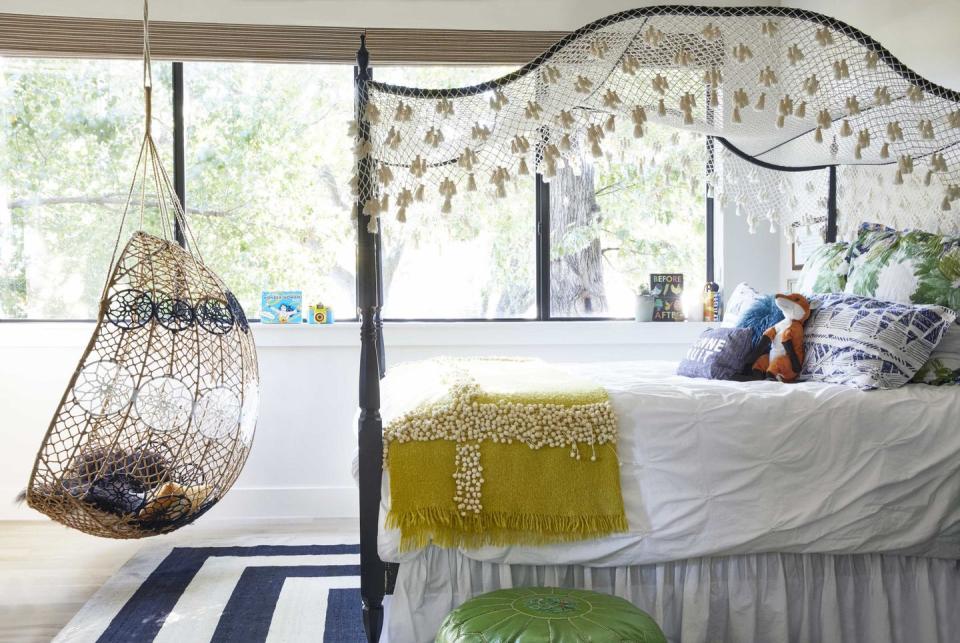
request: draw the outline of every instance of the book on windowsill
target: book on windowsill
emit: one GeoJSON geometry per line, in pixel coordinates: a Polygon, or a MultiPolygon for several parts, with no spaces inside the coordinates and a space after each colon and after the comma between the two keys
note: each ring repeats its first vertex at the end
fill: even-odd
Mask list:
{"type": "Polygon", "coordinates": [[[650,286],[651,292],[654,297],[654,309],[652,321],[670,322],[685,321],[682,305],[682,297],[684,285],[683,274],[679,273],[650,273],[650,286]]]}
{"type": "Polygon", "coordinates": [[[299,325],[302,321],[302,291],[262,291],[260,314],[261,322],[267,324],[295,324],[299,325]]]}

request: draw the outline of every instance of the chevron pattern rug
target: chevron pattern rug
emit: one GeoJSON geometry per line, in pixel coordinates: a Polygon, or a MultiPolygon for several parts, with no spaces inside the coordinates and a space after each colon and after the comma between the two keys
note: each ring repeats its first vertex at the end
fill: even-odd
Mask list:
{"type": "Polygon", "coordinates": [[[207,643],[301,642],[350,643],[364,641],[360,612],[358,544],[292,545],[259,544],[247,546],[176,547],[138,554],[110,579],[57,636],[55,643],[148,643],[207,643]]]}

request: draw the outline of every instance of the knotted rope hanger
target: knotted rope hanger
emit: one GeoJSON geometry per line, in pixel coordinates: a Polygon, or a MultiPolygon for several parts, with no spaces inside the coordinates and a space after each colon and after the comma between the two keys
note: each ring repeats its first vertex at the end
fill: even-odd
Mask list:
{"type": "Polygon", "coordinates": [[[169,240],[174,240],[176,227],[183,231],[188,253],[195,262],[203,264],[203,258],[176,191],[162,161],[153,136],[152,124],[153,114],[153,84],[149,21],[149,0],[143,0],[143,49],[144,135],[139,152],[136,166],[125,203],[110,263],[111,268],[116,260],[128,215],[139,181],[139,216],[138,229],[142,231],[145,226],[145,214],[148,208],[148,185],[153,184],[162,236],[169,240]]]}

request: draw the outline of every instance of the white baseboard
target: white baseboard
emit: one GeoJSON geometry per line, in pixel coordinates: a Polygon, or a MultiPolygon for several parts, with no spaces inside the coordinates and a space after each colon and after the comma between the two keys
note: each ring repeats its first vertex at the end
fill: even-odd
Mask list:
{"type": "Polygon", "coordinates": [[[354,485],[345,487],[300,487],[234,488],[210,511],[209,516],[220,518],[334,518],[355,517],[359,516],[358,503],[358,489],[354,485]]]}
{"type": "Polygon", "coordinates": [[[22,491],[24,487],[0,487],[0,520],[20,520],[45,519],[44,516],[26,506],[26,503],[16,504],[15,501],[16,496],[22,491]]]}
{"type": "MultiPolygon", "coordinates": [[[[358,492],[356,486],[342,487],[327,487],[251,488],[235,487],[209,512],[209,516],[222,519],[282,519],[353,518],[358,516],[358,492]]],[[[0,488],[0,520],[47,520],[45,516],[24,505],[18,506],[12,501],[20,489],[0,488]]]]}

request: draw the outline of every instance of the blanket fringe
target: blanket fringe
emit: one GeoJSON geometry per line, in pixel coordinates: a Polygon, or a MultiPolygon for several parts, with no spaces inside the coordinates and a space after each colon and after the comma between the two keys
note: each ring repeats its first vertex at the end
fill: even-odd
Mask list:
{"type": "Polygon", "coordinates": [[[406,512],[389,511],[385,523],[388,528],[400,529],[401,534],[400,551],[410,551],[422,548],[432,543],[441,547],[460,547],[473,549],[488,545],[496,546],[517,545],[535,546],[584,540],[628,531],[625,515],[548,515],[489,512],[464,516],[455,510],[436,507],[428,507],[406,512]]]}

